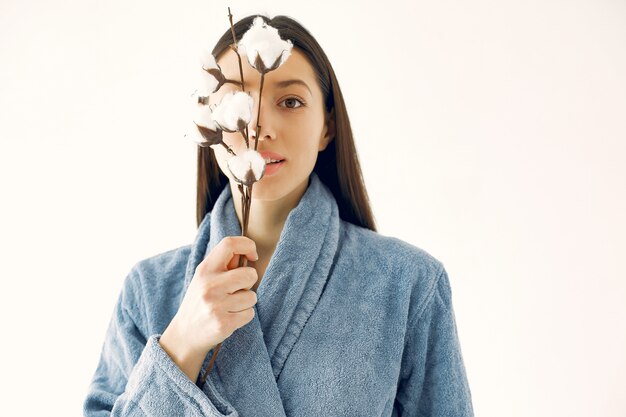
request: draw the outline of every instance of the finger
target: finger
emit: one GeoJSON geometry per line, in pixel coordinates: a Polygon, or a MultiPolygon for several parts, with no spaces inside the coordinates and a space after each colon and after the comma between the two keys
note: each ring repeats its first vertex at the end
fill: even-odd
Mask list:
{"type": "Polygon", "coordinates": [[[229,270],[229,266],[234,256],[238,262],[239,256],[235,255],[242,255],[253,261],[258,259],[255,242],[250,238],[243,236],[229,236],[222,239],[214,248],[203,262],[206,262],[206,267],[208,271],[223,272],[229,270]]]}
{"type": "Polygon", "coordinates": [[[239,263],[241,258],[242,258],[242,255],[235,255],[230,261],[228,265],[227,264],[227,269],[230,270],[234,269],[239,267],[239,263]]]}
{"type": "Polygon", "coordinates": [[[230,295],[225,299],[224,304],[226,311],[230,313],[234,313],[242,311],[246,309],[251,308],[255,305],[257,301],[257,297],[255,292],[247,290],[240,290],[230,295]]]}
{"type": "Polygon", "coordinates": [[[219,279],[221,281],[219,284],[227,294],[232,294],[242,290],[249,290],[255,284],[258,279],[257,271],[251,267],[241,267],[233,270],[222,273],[219,279]]]}
{"type": "Polygon", "coordinates": [[[242,327],[246,324],[253,320],[255,313],[254,308],[249,308],[236,313],[228,313],[231,314],[233,318],[234,317],[236,324],[234,325],[238,328],[242,327]]]}

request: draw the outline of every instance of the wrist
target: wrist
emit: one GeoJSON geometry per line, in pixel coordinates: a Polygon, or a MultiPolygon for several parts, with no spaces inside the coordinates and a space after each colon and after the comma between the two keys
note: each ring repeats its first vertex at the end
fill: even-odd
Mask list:
{"type": "Polygon", "coordinates": [[[184,339],[177,334],[176,329],[170,325],[163,333],[159,339],[159,344],[177,366],[188,376],[190,380],[195,381],[199,372],[207,352],[200,352],[190,348],[187,344],[181,343],[184,339]]]}

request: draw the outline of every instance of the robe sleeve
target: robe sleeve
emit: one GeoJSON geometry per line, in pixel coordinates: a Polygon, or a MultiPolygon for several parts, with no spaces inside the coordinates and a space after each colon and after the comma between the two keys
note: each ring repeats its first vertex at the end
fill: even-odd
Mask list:
{"type": "Polygon", "coordinates": [[[441,417],[445,416],[468,417],[473,416],[473,406],[460,346],[451,299],[451,290],[447,273],[443,266],[422,308],[417,311],[408,323],[395,406],[399,416],[408,417],[426,416],[431,417],[441,417]]]}
{"type": "Polygon", "coordinates": [[[238,413],[234,409],[218,392],[209,377],[206,382],[206,393],[190,380],[162,348],[159,343],[160,334],[153,334],[148,337],[140,331],[139,323],[143,321],[140,312],[141,300],[136,296],[139,292],[133,290],[136,274],[134,266],[126,279],[114,309],[106,334],[99,361],[83,404],[84,417],[102,417],[106,416],[129,417],[167,417],[182,416],[237,417],[238,413]]]}

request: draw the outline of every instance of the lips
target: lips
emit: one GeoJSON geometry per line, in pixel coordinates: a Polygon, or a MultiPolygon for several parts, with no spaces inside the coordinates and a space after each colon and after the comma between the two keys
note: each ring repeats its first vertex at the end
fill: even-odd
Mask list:
{"type": "Polygon", "coordinates": [[[268,163],[272,161],[280,161],[285,160],[284,156],[278,153],[269,151],[260,151],[261,156],[265,159],[266,163],[268,163]]]}
{"type": "Polygon", "coordinates": [[[277,174],[285,164],[285,161],[282,161],[282,162],[266,164],[264,174],[264,178],[266,177],[270,177],[277,174]]]}

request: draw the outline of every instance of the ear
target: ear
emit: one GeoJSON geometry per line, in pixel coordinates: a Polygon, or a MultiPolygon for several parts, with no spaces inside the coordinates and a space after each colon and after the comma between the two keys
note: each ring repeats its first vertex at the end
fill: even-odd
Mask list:
{"type": "Polygon", "coordinates": [[[326,120],[323,133],[323,137],[320,141],[319,151],[325,150],[328,144],[335,138],[336,134],[336,127],[335,123],[334,108],[330,112],[326,113],[326,120]]]}

